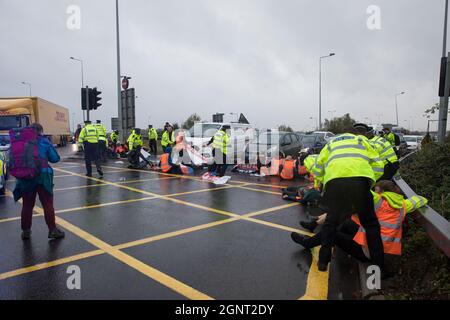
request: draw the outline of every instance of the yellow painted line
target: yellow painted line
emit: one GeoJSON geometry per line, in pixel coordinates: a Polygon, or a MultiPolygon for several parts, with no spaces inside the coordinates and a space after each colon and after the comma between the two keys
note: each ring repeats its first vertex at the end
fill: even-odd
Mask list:
{"type": "Polygon", "coordinates": [[[72,256],[48,262],[43,263],[28,267],[23,268],[8,272],[2,273],[0,275],[0,280],[3,280],[14,277],[33,272],[53,267],[64,264],[73,262],[91,257],[97,256],[105,253],[101,250],[95,250],[93,251],[87,252],[72,256]]]}
{"type": "Polygon", "coordinates": [[[119,201],[114,202],[104,203],[93,205],[84,206],[73,208],[58,210],[54,212],[56,213],[63,213],[91,209],[104,207],[109,206],[124,204],[138,202],[156,199],[156,197],[147,197],[143,198],[135,199],[119,201]]]}
{"type": "Polygon", "coordinates": [[[60,188],[54,189],[54,192],[63,191],[72,190],[83,189],[92,188],[96,187],[107,186],[107,184],[96,184],[94,185],[87,185],[74,187],[60,188]]]}
{"type": "Polygon", "coordinates": [[[228,219],[205,224],[168,233],[150,237],[143,239],[134,241],[116,246],[116,248],[121,250],[157,241],[174,237],[202,230],[207,229],[221,225],[230,223],[239,220],[239,218],[232,218],[228,219]]]}
{"type": "MultiPolygon", "coordinates": [[[[212,300],[212,298],[164,273],[119,250],[72,224],[62,218],[56,217],[56,223],[62,227],[88,242],[104,252],[108,254],[127,265],[176,292],[192,300],[212,300]]],[[[43,209],[36,206],[35,211],[43,215],[43,209]]]]}
{"type": "Polygon", "coordinates": [[[320,249],[318,246],[312,253],[313,257],[307,280],[306,290],[304,295],[298,300],[327,300],[328,298],[329,270],[325,272],[319,272],[317,265],[317,254],[320,249]]]}
{"type": "MultiPolygon", "coordinates": [[[[68,175],[54,175],[53,179],[54,178],[61,178],[67,177],[71,177],[75,176],[72,174],[66,174],[68,175]]],[[[56,170],[56,168],[53,169],[56,170]]]]}
{"type": "Polygon", "coordinates": [[[241,186],[236,186],[236,188],[244,189],[247,190],[260,192],[274,195],[280,196],[283,194],[279,192],[267,191],[269,190],[264,190],[253,188],[241,186]]]}
{"type": "MultiPolygon", "coordinates": [[[[120,250],[137,246],[161,240],[186,234],[230,223],[235,221],[244,220],[265,225],[286,231],[297,232],[306,235],[311,236],[312,234],[304,231],[283,226],[273,223],[267,222],[251,218],[256,216],[278,211],[291,207],[298,206],[297,202],[288,204],[254,212],[241,216],[222,211],[219,213],[234,217],[224,220],[205,224],[143,239],[134,241],[116,246],[111,248],[116,250],[120,250]]],[[[312,265],[309,271],[306,294],[300,299],[326,299],[328,292],[328,272],[319,272],[317,269],[317,258],[313,257],[312,265]]],[[[31,267],[21,269],[9,272],[4,274],[0,274],[0,279],[10,277],[51,267],[53,266],[87,258],[91,256],[97,255],[98,250],[82,254],[31,267]]],[[[134,266],[140,271],[149,276],[159,276],[159,270],[155,273],[153,268],[147,269],[146,265],[142,266],[142,262],[134,261],[134,266]]],[[[75,233],[74,231],[79,232],[75,229],[69,229],[67,225],[61,225],[84,239],[85,234],[75,233]]],[[[193,288],[180,286],[189,292],[193,288]]],[[[176,281],[168,281],[173,285],[178,285],[176,281]]],[[[164,277],[160,278],[166,280],[172,279],[164,277]]],[[[58,225],[62,220],[58,217],[58,225]]],[[[197,294],[194,290],[193,294],[196,296],[197,294]]],[[[105,251],[99,251],[103,252],[109,253],[105,251]]]]}
{"type": "MultiPolygon", "coordinates": [[[[127,184],[143,182],[154,181],[165,180],[169,180],[176,179],[173,177],[162,177],[164,178],[157,177],[159,178],[144,179],[130,180],[126,180],[117,182],[115,183],[122,184],[127,184]]],[[[106,180],[104,181],[108,181],[110,180],[106,180]]]]}

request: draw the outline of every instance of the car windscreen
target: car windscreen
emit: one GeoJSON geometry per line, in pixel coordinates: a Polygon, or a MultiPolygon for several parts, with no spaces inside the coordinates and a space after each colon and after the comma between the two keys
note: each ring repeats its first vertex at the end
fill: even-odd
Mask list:
{"type": "Polygon", "coordinates": [[[300,141],[304,144],[307,145],[311,145],[315,143],[316,141],[316,137],[314,136],[304,136],[302,140],[300,141]]]}
{"type": "Polygon", "coordinates": [[[221,125],[219,124],[195,124],[189,131],[190,137],[203,138],[210,138],[214,136],[221,127],[221,125]]]}
{"type": "Polygon", "coordinates": [[[9,130],[15,128],[20,128],[21,126],[21,116],[0,116],[0,130],[9,130]]]}
{"type": "Polygon", "coordinates": [[[5,146],[10,144],[10,137],[7,135],[3,135],[1,136],[0,137],[0,146],[5,146]]]}
{"type": "Polygon", "coordinates": [[[418,138],[414,137],[404,137],[405,141],[408,142],[414,142],[414,143],[418,142],[418,138]]]}

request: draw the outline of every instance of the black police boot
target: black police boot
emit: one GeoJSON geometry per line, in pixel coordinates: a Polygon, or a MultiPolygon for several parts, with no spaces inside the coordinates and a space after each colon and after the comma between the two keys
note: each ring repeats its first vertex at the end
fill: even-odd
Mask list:
{"type": "Polygon", "coordinates": [[[103,171],[99,170],[98,169],[98,173],[101,178],[103,177],[103,171]]]}
{"type": "Polygon", "coordinates": [[[21,236],[22,240],[29,240],[31,238],[31,234],[32,234],[31,230],[25,230],[21,232],[23,233],[22,234],[21,236]]]}
{"type": "Polygon", "coordinates": [[[308,238],[301,235],[297,233],[293,232],[291,234],[291,238],[295,243],[299,244],[305,248],[308,249],[310,249],[310,245],[309,247],[307,240],[308,238]]]}
{"type": "Polygon", "coordinates": [[[328,263],[324,263],[319,261],[317,266],[319,271],[324,272],[326,272],[328,269],[328,263]]]}
{"type": "Polygon", "coordinates": [[[311,232],[312,232],[316,229],[318,225],[317,221],[313,220],[314,221],[301,221],[300,224],[302,227],[311,232]]]}
{"type": "Polygon", "coordinates": [[[48,238],[51,239],[61,239],[65,237],[65,233],[57,228],[54,229],[49,231],[48,238]]]}

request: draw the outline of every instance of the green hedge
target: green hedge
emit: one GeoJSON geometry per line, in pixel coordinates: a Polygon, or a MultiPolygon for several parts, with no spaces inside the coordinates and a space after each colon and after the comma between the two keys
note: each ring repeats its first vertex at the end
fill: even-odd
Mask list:
{"type": "MultiPolygon", "coordinates": [[[[419,226],[410,216],[407,220],[403,241],[403,253],[398,264],[399,274],[393,279],[389,281],[386,293],[387,298],[396,299],[450,299],[450,261],[434,244],[420,225],[419,226]]],[[[402,177],[412,188],[417,193],[429,199],[429,205],[449,220],[450,216],[450,142],[444,145],[432,144],[424,146],[420,152],[412,158],[410,162],[402,165],[401,172],[402,177]]]]}

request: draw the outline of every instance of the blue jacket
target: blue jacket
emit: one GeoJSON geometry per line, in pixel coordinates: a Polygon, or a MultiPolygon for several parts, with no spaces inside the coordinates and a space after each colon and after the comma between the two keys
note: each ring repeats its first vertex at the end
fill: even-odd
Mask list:
{"type": "Polygon", "coordinates": [[[48,163],[56,163],[60,161],[60,157],[56,150],[47,138],[41,135],[38,139],[38,144],[39,156],[45,164],[39,175],[33,179],[27,180],[22,180],[18,179],[13,193],[15,201],[18,201],[22,197],[24,193],[28,193],[33,191],[40,185],[44,187],[47,192],[53,195],[53,170],[48,163]]]}

